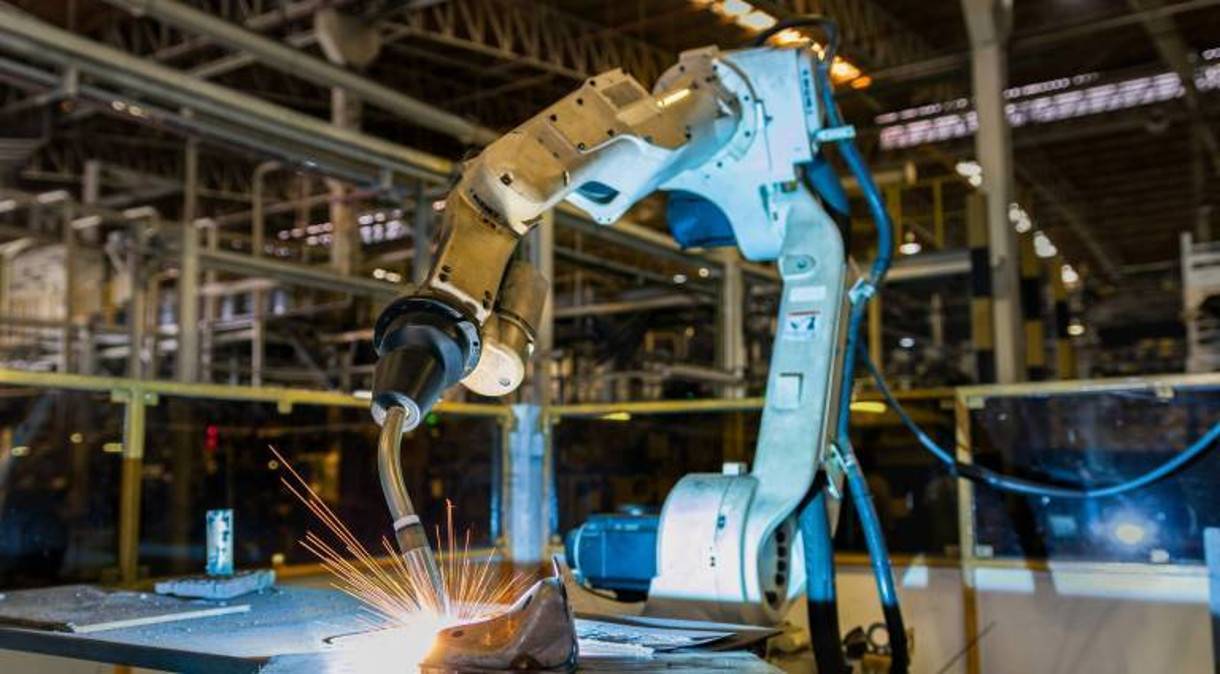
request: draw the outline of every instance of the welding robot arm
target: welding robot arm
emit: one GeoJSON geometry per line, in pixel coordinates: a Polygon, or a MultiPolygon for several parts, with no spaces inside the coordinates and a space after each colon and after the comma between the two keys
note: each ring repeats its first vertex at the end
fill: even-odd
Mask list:
{"type": "Polygon", "coordinates": [[[395,300],[378,318],[373,337],[379,360],[375,370],[372,409],[377,423],[384,423],[387,408],[398,407],[405,411],[404,430],[412,430],[446,390],[459,382],[480,395],[498,396],[510,393],[522,383],[550,283],[534,267],[513,256],[518,244],[547,211],[566,199],[605,225],[613,222],[638,201],[675,176],[707,161],[732,138],[742,115],[739,99],[714,76],[711,53],[688,54],[652,95],[631,77],[616,69],[587,80],[582,87],[485,148],[463,167],[461,179],[445,200],[441,243],[425,282],[410,295],[395,300]]]}
{"type": "Polygon", "coordinates": [[[444,234],[425,284],[389,305],[377,322],[373,339],[380,358],[374,375],[373,415],[382,424],[382,478],[402,552],[431,553],[396,469],[400,433],[414,427],[448,388],[460,382],[479,394],[500,395],[513,391],[523,380],[548,282],[513,252],[544,212],[566,199],[600,223],[611,224],[640,199],[657,190],[670,191],[670,226],[677,233],[684,218],[700,235],[682,245],[735,245],[747,260],[776,261],[782,296],[758,443],[749,474],[688,475],[668,494],[658,528],[656,575],[650,585],[647,613],[759,624],[778,622],[803,583],[795,515],[832,445],[839,396],[838,361],[842,349],[847,270],[843,237],[812,184],[817,172],[819,143],[844,129],[825,129],[814,55],[810,49],[757,48],[726,52],[710,48],[686,52],[649,93],[622,71],[606,72],[495,142],[467,164],[444,206],[444,234]]]}

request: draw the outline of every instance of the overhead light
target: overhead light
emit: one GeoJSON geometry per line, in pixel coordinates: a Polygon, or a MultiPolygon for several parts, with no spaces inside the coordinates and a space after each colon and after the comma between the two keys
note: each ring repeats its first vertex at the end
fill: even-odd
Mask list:
{"type": "Polygon", "coordinates": [[[982,176],[982,167],[977,161],[971,160],[963,160],[956,163],[955,170],[960,176],[967,178],[974,176],[982,176]]]}
{"type": "Polygon", "coordinates": [[[775,44],[782,46],[792,46],[804,42],[810,41],[810,39],[799,31],[793,28],[787,28],[773,35],[771,39],[775,44]]]}
{"type": "Polygon", "coordinates": [[[1051,258],[1058,254],[1057,248],[1050,239],[1044,232],[1038,231],[1034,233],[1034,239],[1033,239],[1035,255],[1041,259],[1051,258]]]}
{"type": "Polygon", "coordinates": [[[1086,331],[1084,324],[1078,321],[1072,321],[1068,327],[1068,334],[1073,337],[1078,337],[1084,335],[1086,331]]]}
{"type": "Polygon", "coordinates": [[[850,408],[852,412],[867,414],[883,414],[889,410],[884,402],[878,401],[856,401],[851,403],[850,408]]]}
{"type": "Polygon", "coordinates": [[[914,338],[909,336],[905,336],[899,339],[899,346],[905,349],[910,349],[914,347],[916,342],[914,338]]]}
{"type": "Polygon", "coordinates": [[[1026,233],[1032,230],[1033,226],[1032,220],[1028,213],[1020,204],[1014,202],[1009,204],[1008,216],[1014,227],[1018,233],[1026,233]]]}
{"type": "Polygon", "coordinates": [[[762,11],[754,11],[739,18],[736,22],[740,25],[747,28],[759,31],[770,29],[778,23],[776,18],[762,11]]]}
{"type": "Polygon", "coordinates": [[[373,278],[381,280],[385,278],[387,273],[385,269],[377,268],[372,273],[373,278]]]}
{"type": "Polygon", "coordinates": [[[0,201],[0,213],[8,212],[14,210],[17,206],[17,202],[13,199],[4,199],[0,201]]]}
{"type": "Polygon", "coordinates": [[[38,194],[35,199],[41,204],[50,204],[60,202],[67,200],[70,196],[68,192],[64,190],[56,190],[38,194]]]}
{"type": "Polygon", "coordinates": [[[676,284],[683,284],[687,282],[688,278],[685,274],[678,273],[673,275],[673,282],[676,284]]]}
{"type": "Polygon", "coordinates": [[[698,274],[700,278],[708,278],[711,273],[710,269],[706,267],[700,267],[698,270],[698,274]]]}
{"type": "Polygon", "coordinates": [[[14,446],[10,451],[11,456],[17,458],[23,457],[27,456],[30,452],[30,448],[27,446],[22,445],[18,446],[14,446]]]}
{"type": "Polygon", "coordinates": [[[1072,287],[1079,283],[1080,277],[1077,271],[1069,264],[1063,264],[1060,271],[1061,280],[1065,286],[1072,287]]]}
{"type": "Polygon", "coordinates": [[[849,85],[854,89],[860,90],[868,88],[872,83],[872,78],[866,75],[862,75],[850,80],[849,85]]]}
{"type": "Polygon", "coordinates": [[[603,420],[614,421],[631,421],[631,413],[619,411],[621,412],[613,412],[605,414],[598,418],[603,420]]]}
{"type": "Polygon", "coordinates": [[[743,0],[723,0],[719,3],[713,6],[714,9],[728,17],[732,18],[743,17],[755,11],[754,6],[743,0]]]}
{"type": "Polygon", "coordinates": [[[103,452],[108,453],[120,453],[123,451],[123,447],[122,443],[118,442],[108,442],[103,444],[102,448],[103,452]]]}
{"type": "Polygon", "coordinates": [[[899,252],[904,255],[914,255],[918,253],[922,250],[921,244],[916,240],[914,234],[909,231],[905,235],[905,240],[899,247],[899,252]]]}

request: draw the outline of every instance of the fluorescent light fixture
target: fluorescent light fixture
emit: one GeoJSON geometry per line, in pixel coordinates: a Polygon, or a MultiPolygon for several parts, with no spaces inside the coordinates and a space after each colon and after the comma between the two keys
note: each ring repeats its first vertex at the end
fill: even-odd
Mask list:
{"type": "Polygon", "coordinates": [[[1014,202],[1009,205],[1008,216],[1015,229],[1018,233],[1027,233],[1033,229],[1032,219],[1020,204],[1014,202]]]}
{"type": "Polygon", "coordinates": [[[103,452],[108,453],[122,453],[123,449],[123,446],[121,442],[108,442],[103,444],[102,448],[103,452]]]}
{"type": "Polygon", "coordinates": [[[68,192],[64,190],[56,190],[38,194],[36,197],[37,202],[41,204],[51,204],[67,200],[70,196],[68,192]]]}
{"type": "Polygon", "coordinates": [[[613,412],[605,414],[598,418],[603,420],[614,421],[631,421],[631,413],[619,411],[621,412],[613,412]]]}
{"type": "Polygon", "coordinates": [[[769,29],[777,24],[777,20],[773,16],[761,11],[754,11],[737,19],[737,23],[742,26],[754,30],[761,31],[769,29]]]}
{"type": "MultiPolygon", "coordinates": [[[[1006,106],[1006,115],[1012,127],[1049,123],[1150,105],[1181,98],[1185,91],[1176,73],[1166,72],[1158,74],[1097,84],[1101,76],[1097,73],[1085,73],[1010,89],[1005,92],[1009,100],[1006,106]]],[[[977,115],[966,98],[883,113],[876,117],[876,122],[882,127],[880,137],[882,150],[889,150],[939,142],[973,135],[977,129],[977,115]]],[[[1220,90],[1220,64],[1212,63],[1195,68],[1195,87],[1204,92],[1220,90]]]]}
{"type": "Polygon", "coordinates": [[[867,414],[883,414],[889,410],[884,402],[878,401],[856,401],[851,403],[850,408],[852,412],[867,414]]]}
{"type": "Polygon", "coordinates": [[[1046,259],[1051,258],[1058,254],[1058,249],[1044,232],[1036,231],[1033,239],[1035,255],[1040,258],[1046,259]]]}
{"type": "Polygon", "coordinates": [[[1063,264],[1060,271],[1061,279],[1064,285],[1071,287],[1079,283],[1080,279],[1078,272],[1069,264],[1063,264]]]}
{"type": "Polygon", "coordinates": [[[714,9],[731,18],[743,17],[755,10],[754,6],[743,0],[721,0],[723,1],[714,6],[714,9]]]}
{"type": "Polygon", "coordinates": [[[0,201],[0,213],[8,212],[16,209],[17,205],[16,200],[12,199],[4,199],[0,201]]]}

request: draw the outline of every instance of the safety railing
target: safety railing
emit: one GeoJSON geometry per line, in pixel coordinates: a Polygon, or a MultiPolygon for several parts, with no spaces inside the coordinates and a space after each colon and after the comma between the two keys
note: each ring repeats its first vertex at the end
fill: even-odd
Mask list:
{"type": "MultiPolygon", "coordinates": [[[[368,399],[344,393],[269,387],[260,388],[6,370],[0,370],[0,514],[7,514],[5,559],[19,571],[65,563],[93,568],[115,566],[105,577],[130,583],[142,575],[182,571],[181,550],[188,548],[200,558],[204,508],[238,506],[238,550],[263,562],[285,562],[283,550],[296,550],[295,541],[267,540],[268,524],[290,519],[295,537],[312,525],[305,510],[278,481],[283,472],[269,446],[281,452],[375,549],[384,517],[375,468],[375,426],[368,417],[368,399]],[[360,492],[360,506],[338,502],[337,481],[347,480],[347,493],[360,492]],[[345,456],[351,475],[340,475],[334,456],[345,456]],[[61,559],[65,547],[76,559],[61,559]],[[43,548],[25,548],[37,540],[43,548]],[[48,555],[47,544],[60,552],[48,555]]],[[[414,489],[431,495],[443,511],[446,497],[475,505],[459,521],[490,520],[487,492],[496,488],[489,475],[499,468],[488,465],[501,455],[485,449],[505,442],[514,417],[504,405],[443,403],[404,444],[409,454],[434,460],[441,468],[406,462],[414,489]],[[471,490],[474,497],[461,498],[445,490],[471,490]]]]}
{"type": "MultiPolygon", "coordinates": [[[[1213,484],[1220,471],[1220,452],[1211,451],[1167,478],[1126,494],[1086,500],[1007,495],[966,480],[958,482],[962,594],[965,640],[972,645],[980,639],[991,611],[1005,611],[1015,595],[1048,608],[1075,597],[1129,601],[1207,604],[1207,581],[1203,549],[1203,528],[1217,525],[1220,496],[1213,484]]],[[[955,401],[957,458],[1012,475],[1062,485],[1104,486],[1131,479],[1168,461],[1209,430],[1220,418],[1220,373],[958,388],[955,401]]],[[[984,671],[979,648],[967,652],[967,672],[984,671]]]]}
{"type": "MultiPolygon", "coordinates": [[[[764,399],[760,398],[645,401],[559,405],[548,408],[548,451],[557,473],[546,482],[552,535],[566,532],[593,514],[627,506],[656,512],[675,481],[690,472],[720,472],[724,463],[751,463],[764,399]]],[[[859,391],[853,404],[852,425],[856,446],[877,495],[880,514],[897,560],[918,558],[935,565],[956,564],[958,542],[956,492],[950,479],[902,427],[899,419],[873,391],[859,391]],[[943,483],[940,489],[926,487],[937,478],[943,483]]],[[[896,396],[931,431],[949,442],[954,430],[953,389],[904,390],[896,396]]],[[[843,502],[836,545],[843,563],[859,564],[865,547],[849,500],[843,502]]]]}

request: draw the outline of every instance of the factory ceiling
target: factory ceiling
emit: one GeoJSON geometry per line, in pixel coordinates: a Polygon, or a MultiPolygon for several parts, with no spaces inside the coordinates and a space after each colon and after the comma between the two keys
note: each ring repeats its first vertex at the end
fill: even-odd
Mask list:
{"type": "MultiPolygon", "coordinates": [[[[1102,286],[1145,272],[1172,273],[1178,254],[1179,234],[1216,219],[1220,123],[1220,2],[1209,0],[1164,3],[1154,0],[1016,3],[1010,64],[1014,104],[1032,110],[1014,132],[1019,200],[1069,260],[1102,286]],[[1182,88],[1177,71],[1192,73],[1194,85],[1182,88]],[[1060,109],[1081,98],[1093,101],[1093,107],[1060,109]],[[1036,113],[1058,104],[1052,119],[1036,113]]],[[[374,25],[383,45],[373,61],[358,69],[364,77],[493,130],[506,130],[570,90],[584,76],[618,64],[649,81],[683,50],[710,44],[732,49],[755,33],[735,10],[745,3],[672,0],[527,2],[514,0],[196,0],[187,3],[322,57],[314,29],[314,10],[328,6],[374,25]]],[[[961,198],[970,188],[956,170],[974,154],[968,134],[959,133],[927,141],[918,131],[968,113],[970,85],[969,50],[959,1],[775,0],[745,4],[747,10],[781,18],[805,11],[823,11],[844,23],[844,53],[861,75],[841,88],[840,100],[874,165],[886,167],[914,161],[922,177],[952,176],[945,200],[948,246],[963,243],[961,198]]],[[[112,190],[136,190],[136,175],[167,178],[161,186],[137,185],[169,199],[181,160],[182,142],[172,132],[112,114],[91,114],[67,101],[37,109],[24,105],[31,92],[7,85],[0,92],[12,129],[43,142],[25,156],[8,157],[30,189],[46,189],[78,175],[85,159],[103,158],[114,167],[112,190]]],[[[327,119],[332,112],[329,89],[151,19],[134,17],[116,0],[21,0],[9,3],[74,32],[309,115],[327,119]]],[[[215,214],[247,212],[249,175],[260,158],[214,144],[203,149],[203,197],[215,214]]],[[[364,106],[363,131],[450,159],[460,158],[475,148],[373,104],[364,106]]],[[[932,228],[932,199],[915,191],[903,197],[902,219],[923,236],[932,228]]],[[[667,278],[675,269],[619,251],[610,260],[667,278]]],[[[285,200],[322,187],[279,177],[270,188],[285,200]]],[[[558,242],[573,251],[564,263],[577,265],[592,243],[568,232],[558,242]]],[[[663,209],[647,201],[632,216],[658,228],[663,209]]],[[[279,227],[291,226],[290,211],[279,227]]]]}

